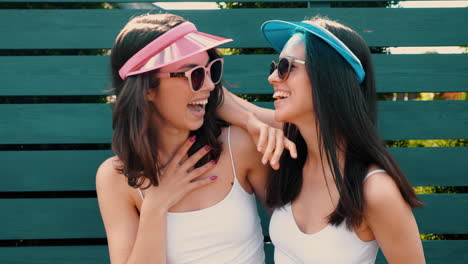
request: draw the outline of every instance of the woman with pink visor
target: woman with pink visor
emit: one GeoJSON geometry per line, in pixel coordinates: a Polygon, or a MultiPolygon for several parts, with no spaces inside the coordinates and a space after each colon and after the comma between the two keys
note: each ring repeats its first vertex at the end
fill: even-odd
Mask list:
{"type": "MultiPolygon", "coordinates": [[[[220,83],[223,70],[223,60],[214,48],[231,40],[199,32],[193,24],[178,16],[166,14],[136,16],[125,26],[116,38],[111,54],[112,83],[117,96],[113,111],[113,137],[112,148],[116,156],[104,161],[97,172],[96,183],[99,205],[106,231],[111,263],[216,263],[251,264],[264,263],[263,237],[254,194],[263,202],[265,198],[266,180],[271,169],[260,162],[262,158],[249,134],[241,128],[221,125],[215,118],[215,111],[223,100],[223,89],[220,83]]],[[[263,160],[278,160],[285,143],[294,156],[293,146],[279,134],[271,136],[271,131],[260,137],[265,153],[263,160]]],[[[261,122],[249,122],[252,131],[266,131],[261,122]]]]}

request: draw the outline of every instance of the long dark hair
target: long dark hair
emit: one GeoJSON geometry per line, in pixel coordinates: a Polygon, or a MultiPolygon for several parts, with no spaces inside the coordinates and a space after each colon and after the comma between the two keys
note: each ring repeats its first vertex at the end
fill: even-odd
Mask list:
{"type": "MultiPolygon", "coordinates": [[[[306,70],[311,81],[312,93],[312,100],[316,117],[315,125],[318,132],[318,143],[320,154],[323,149],[324,157],[320,156],[321,161],[329,164],[332,169],[333,178],[340,196],[336,209],[328,217],[328,222],[333,225],[339,225],[345,220],[348,227],[358,226],[362,223],[364,206],[363,181],[370,165],[375,164],[387,171],[396,183],[405,201],[413,208],[422,206],[411,186],[396,162],[388,151],[379,137],[376,127],[377,116],[375,80],[370,51],[364,39],[358,34],[346,26],[323,18],[317,17],[308,21],[327,29],[348,46],[351,51],[360,59],[366,73],[366,77],[362,84],[358,83],[355,73],[349,64],[330,46],[318,37],[307,32],[298,31],[298,34],[304,34],[306,57],[306,70]],[[344,170],[341,172],[337,154],[341,150],[345,155],[344,170]]],[[[273,207],[279,207],[293,201],[297,198],[303,183],[302,171],[307,157],[307,146],[298,128],[293,124],[287,122],[284,126],[284,134],[295,143],[298,149],[298,159],[291,159],[288,154],[283,154],[280,161],[280,172],[270,178],[267,195],[267,204],[273,207]]]]}
{"type": "MultiPolygon", "coordinates": [[[[150,130],[150,117],[154,106],[145,99],[149,89],[158,89],[160,80],[153,75],[157,70],[128,77],[123,81],[117,72],[129,58],[152,41],[170,29],[186,21],[182,17],[170,14],[148,14],[132,18],[121,31],[114,42],[110,57],[112,86],[116,94],[116,100],[113,109],[113,126],[114,132],[112,142],[112,149],[119,159],[120,165],[116,166],[118,171],[128,177],[128,184],[133,187],[144,188],[154,185],[158,186],[158,180],[160,173],[157,151],[158,147],[153,130],[150,130]],[[149,180],[144,186],[145,179],[149,180]]],[[[211,159],[218,159],[221,152],[221,144],[217,139],[222,130],[217,123],[214,115],[216,107],[223,101],[222,85],[218,84],[210,94],[202,127],[195,131],[191,131],[190,135],[197,135],[197,140],[187,154],[191,155],[205,145],[210,145],[213,149],[197,164],[197,168],[211,159]]],[[[208,51],[210,60],[221,57],[214,48],[208,51]]]]}

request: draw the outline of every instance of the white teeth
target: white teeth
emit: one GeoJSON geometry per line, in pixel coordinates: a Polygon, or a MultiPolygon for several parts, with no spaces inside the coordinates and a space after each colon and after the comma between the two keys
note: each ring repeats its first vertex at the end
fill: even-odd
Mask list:
{"type": "Polygon", "coordinates": [[[188,104],[190,105],[206,105],[208,103],[208,99],[204,99],[204,100],[193,101],[188,104]]]}
{"type": "Polygon", "coordinates": [[[273,98],[278,99],[282,99],[286,98],[290,96],[290,93],[281,91],[277,91],[273,94],[273,98]]]}

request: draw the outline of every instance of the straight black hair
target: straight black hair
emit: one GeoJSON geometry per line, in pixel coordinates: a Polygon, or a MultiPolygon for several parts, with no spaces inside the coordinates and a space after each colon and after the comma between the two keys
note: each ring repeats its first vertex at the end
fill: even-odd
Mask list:
{"type": "MultiPolygon", "coordinates": [[[[328,216],[328,222],[333,225],[339,225],[345,220],[348,227],[358,226],[362,223],[364,207],[363,181],[370,165],[375,164],[385,170],[393,178],[406,202],[413,208],[422,206],[406,177],[384,145],[378,134],[376,127],[377,119],[376,92],[374,75],[370,51],[364,39],[358,34],[346,26],[324,18],[316,17],[307,22],[326,28],[344,43],[360,60],[366,73],[363,83],[359,84],[355,73],[349,64],[330,46],[320,38],[307,32],[298,31],[298,34],[303,34],[305,39],[306,69],[312,86],[312,100],[316,117],[316,124],[318,145],[325,155],[320,157],[322,164],[329,164],[332,169],[333,178],[340,196],[338,203],[334,211],[328,216]],[[337,151],[344,152],[345,157],[344,170],[341,170],[337,155],[337,151]]],[[[279,207],[295,200],[298,196],[303,183],[303,176],[302,172],[307,156],[307,146],[299,130],[294,124],[288,123],[284,125],[284,134],[297,145],[298,159],[292,159],[285,153],[281,156],[280,165],[280,172],[271,177],[268,185],[267,204],[273,207],[279,207]]]]}

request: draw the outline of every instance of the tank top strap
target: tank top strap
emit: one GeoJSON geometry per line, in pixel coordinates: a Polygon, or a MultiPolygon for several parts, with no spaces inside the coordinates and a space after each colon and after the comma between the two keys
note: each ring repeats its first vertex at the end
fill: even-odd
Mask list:
{"type": "Polygon", "coordinates": [[[140,188],[138,187],[137,189],[140,195],[142,200],[144,200],[144,196],[140,188]]]}
{"type": "MultiPolygon", "coordinates": [[[[234,181],[237,181],[237,176],[235,168],[233,156],[231,148],[230,132],[231,126],[229,126],[228,129],[228,145],[230,157],[232,169],[233,170],[234,178],[235,178],[234,181]]],[[[144,197],[144,196],[140,188],[137,188],[138,191],[143,201],[144,197]]]]}
{"type": "Polygon", "coordinates": [[[376,173],[385,172],[386,172],[385,170],[381,169],[378,169],[374,170],[368,173],[365,177],[363,181],[365,181],[371,176],[376,173]]]}
{"type": "Polygon", "coordinates": [[[230,136],[231,126],[229,126],[228,129],[228,145],[232,168],[234,177],[234,181],[237,181],[237,175],[236,173],[234,161],[231,147],[231,143],[230,136]]]}

